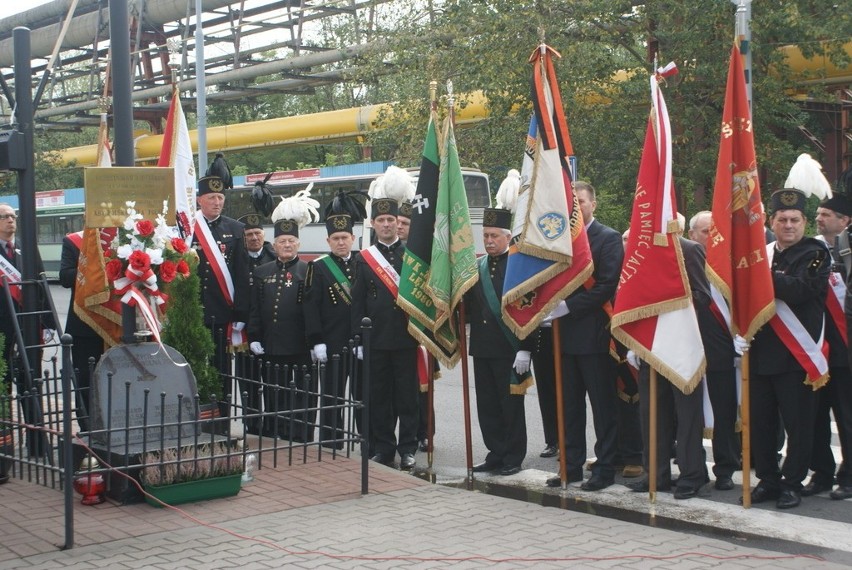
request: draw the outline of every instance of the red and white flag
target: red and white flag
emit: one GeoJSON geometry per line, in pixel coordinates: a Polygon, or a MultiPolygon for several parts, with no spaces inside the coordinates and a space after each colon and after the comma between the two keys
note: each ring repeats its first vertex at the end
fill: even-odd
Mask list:
{"type": "MultiPolygon", "coordinates": [[[[671,154],[671,131],[667,109],[656,75],[650,78],[652,102],[635,194],[629,236],[612,318],[612,335],[632,350],[685,394],[691,393],[699,384],[705,368],[704,352],[678,237],[671,154]]],[[[671,64],[659,73],[666,74],[677,72],[671,64]]]]}
{"type": "Polygon", "coordinates": [[[774,291],[769,261],[765,253],[764,213],[755,153],[753,125],[747,98],[741,55],[738,46],[734,44],[731,53],[722,121],[719,153],[712,206],[712,217],[706,255],[708,279],[719,290],[730,306],[732,332],[750,340],[761,326],[768,322],[775,313],[774,291]]]}
{"type": "Polygon", "coordinates": [[[188,245],[191,241],[195,214],[195,200],[196,174],[190,137],[185,117],[180,101],[179,91],[175,88],[167,117],[158,166],[174,168],[175,182],[175,210],[178,229],[188,245]]]}

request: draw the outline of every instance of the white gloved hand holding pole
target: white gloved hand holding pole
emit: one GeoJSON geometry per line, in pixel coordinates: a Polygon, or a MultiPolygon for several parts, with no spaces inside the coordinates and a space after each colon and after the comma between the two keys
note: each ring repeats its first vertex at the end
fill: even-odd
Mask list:
{"type": "Polygon", "coordinates": [[[327,344],[318,344],[313,347],[313,351],[317,361],[321,363],[326,363],[328,359],[327,352],[327,344]]]}
{"type": "Polygon", "coordinates": [[[250,349],[253,354],[258,355],[263,355],[265,351],[263,347],[260,342],[256,341],[250,343],[250,349]]]}
{"type": "Polygon", "coordinates": [[[640,366],[640,359],[633,350],[628,350],[627,355],[626,353],[625,359],[629,365],[638,370],[640,366]]]}
{"type": "Polygon", "coordinates": [[[737,354],[742,355],[749,350],[750,344],[746,339],[739,335],[735,335],[733,342],[735,350],[737,354]]]}
{"type": "Polygon", "coordinates": [[[352,349],[353,353],[357,358],[359,360],[363,360],[363,347],[361,346],[357,346],[352,349]]]}
{"type": "Polygon", "coordinates": [[[233,329],[235,332],[239,332],[243,330],[245,327],[245,323],[243,322],[234,322],[233,325],[233,329]]]}

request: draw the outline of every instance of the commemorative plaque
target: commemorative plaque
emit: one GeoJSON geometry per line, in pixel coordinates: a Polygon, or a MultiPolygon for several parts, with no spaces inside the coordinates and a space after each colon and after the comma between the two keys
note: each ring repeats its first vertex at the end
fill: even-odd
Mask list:
{"type": "Polygon", "coordinates": [[[85,226],[91,228],[114,227],[122,227],[127,216],[127,201],[135,201],[134,209],[147,220],[154,221],[164,208],[164,201],[168,202],[166,220],[167,225],[175,225],[175,192],[174,167],[89,167],[84,170],[85,204],[85,226]]]}

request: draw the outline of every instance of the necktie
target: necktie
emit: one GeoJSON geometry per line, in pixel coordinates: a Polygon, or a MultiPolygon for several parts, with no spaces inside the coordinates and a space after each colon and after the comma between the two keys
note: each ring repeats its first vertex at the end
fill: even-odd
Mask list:
{"type": "Polygon", "coordinates": [[[10,242],[10,241],[6,243],[6,252],[9,259],[10,260],[14,262],[15,258],[15,253],[14,248],[12,242],[10,242]]]}

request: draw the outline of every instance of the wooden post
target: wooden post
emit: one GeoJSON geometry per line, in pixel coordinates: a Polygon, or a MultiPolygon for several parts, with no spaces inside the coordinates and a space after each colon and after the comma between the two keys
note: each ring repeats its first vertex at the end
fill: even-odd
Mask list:
{"type": "Polygon", "coordinates": [[[751,452],[750,445],[750,392],[749,353],[747,349],[742,355],[741,364],[741,403],[742,471],[742,501],[743,507],[747,509],[751,507],[751,494],[750,473],[751,465],[750,456],[751,452]]]}

